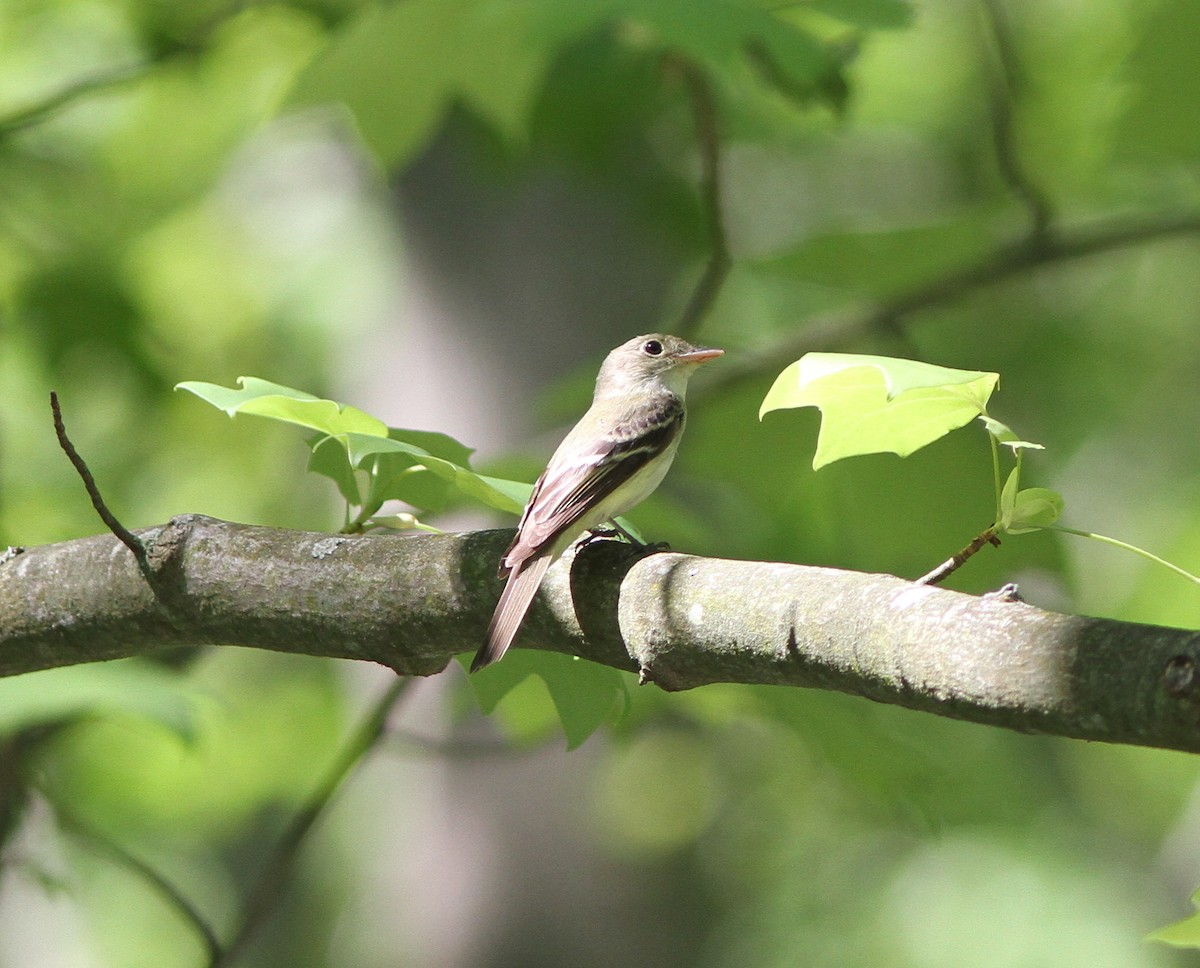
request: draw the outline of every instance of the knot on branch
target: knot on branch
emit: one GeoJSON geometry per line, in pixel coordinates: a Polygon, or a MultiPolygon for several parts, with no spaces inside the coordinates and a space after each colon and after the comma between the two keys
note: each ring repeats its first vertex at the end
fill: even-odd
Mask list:
{"type": "Polygon", "coordinates": [[[1194,697],[1200,679],[1197,675],[1195,660],[1189,655],[1176,655],[1168,661],[1162,676],[1162,685],[1167,694],[1174,698],[1180,699],[1194,697]]]}

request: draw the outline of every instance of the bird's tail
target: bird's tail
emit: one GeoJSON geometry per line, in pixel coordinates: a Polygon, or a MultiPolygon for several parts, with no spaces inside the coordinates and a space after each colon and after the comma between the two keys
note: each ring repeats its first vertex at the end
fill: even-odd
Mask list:
{"type": "Polygon", "coordinates": [[[484,641],[473,660],[470,671],[474,672],[502,658],[514,639],[548,568],[552,560],[551,555],[544,555],[527,562],[511,572],[486,632],[484,641]]]}

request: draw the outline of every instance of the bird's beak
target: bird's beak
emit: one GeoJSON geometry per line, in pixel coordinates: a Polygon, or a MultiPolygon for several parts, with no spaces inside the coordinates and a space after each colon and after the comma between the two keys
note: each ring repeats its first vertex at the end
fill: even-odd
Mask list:
{"type": "Polygon", "coordinates": [[[724,350],[712,348],[698,348],[689,352],[680,354],[675,358],[679,362],[697,364],[711,360],[723,355],[724,350]]]}

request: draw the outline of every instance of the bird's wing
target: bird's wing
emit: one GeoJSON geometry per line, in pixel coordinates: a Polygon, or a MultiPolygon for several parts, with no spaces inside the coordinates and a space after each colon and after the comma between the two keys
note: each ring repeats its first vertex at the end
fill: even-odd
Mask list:
{"type": "Polygon", "coordinates": [[[672,394],[665,395],[651,407],[618,422],[620,433],[614,431],[580,449],[568,445],[569,436],[537,482],[519,525],[516,537],[503,561],[502,574],[553,545],[563,535],[577,525],[584,516],[670,446],[684,427],[685,413],[682,401],[672,394]]]}

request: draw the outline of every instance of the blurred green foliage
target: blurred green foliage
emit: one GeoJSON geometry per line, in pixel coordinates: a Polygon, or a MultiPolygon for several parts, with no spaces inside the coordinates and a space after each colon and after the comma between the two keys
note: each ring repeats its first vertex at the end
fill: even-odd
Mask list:
{"type": "MultiPolygon", "coordinates": [[[[70,430],[116,514],[132,528],[187,511],[267,524],[334,529],[343,522],[330,485],[308,474],[299,433],[242,418],[230,423],[171,387],[185,379],[229,385],[246,372],[357,404],[337,381],[370,353],[367,323],[400,298],[392,271],[418,244],[415,218],[395,219],[389,182],[440,159],[481,204],[440,285],[496,300],[545,285],[544,264],[498,274],[487,220],[548,172],[610,213],[625,268],[661,275],[661,319],[623,318],[625,332],[670,328],[710,248],[685,63],[708,76],[718,122],[722,211],[733,267],[698,335],[728,349],[729,375],[697,380],[688,437],[669,482],[632,517],[646,533],[688,551],[921,575],[991,523],[990,462],[984,435],[956,434],[906,459],[877,454],[811,470],[816,414],[789,411],[756,423],[759,402],[796,347],[894,355],[1003,374],[991,412],[1049,448],[1025,459],[1024,478],[1065,495],[1068,525],[1103,530],[1200,570],[1198,233],[1165,228],[1198,215],[1200,7],[1189,0],[1062,2],[647,0],[242,3],[238,0],[5,0],[0,18],[0,545],[51,542],[101,530],[51,432],[47,394],[57,388],[70,430]],[[1100,240],[1086,257],[1053,254],[1062,240],[1100,240]],[[987,273],[1012,251],[1034,252],[1027,264],[987,273]],[[1030,235],[1041,197],[1050,232],[1030,235]]],[[[660,965],[1168,966],[1186,957],[1140,937],[1181,916],[1200,877],[1197,769],[1190,756],[1014,735],[819,692],[721,687],[678,696],[629,686],[632,704],[610,733],[564,759],[551,695],[533,678],[501,701],[496,718],[569,780],[531,784],[507,755],[467,760],[477,728],[456,670],[434,702],[450,743],[434,767],[389,744],[303,846],[291,889],[238,964],[609,965],[627,944],[660,965]],[[517,817],[532,817],[539,838],[504,840],[517,817]],[[557,871],[583,893],[536,892],[557,871]]],[[[0,885],[0,962],[123,965],[201,964],[197,934],[145,879],[53,825],[52,800],[163,872],[227,939],[279,832],[325,773],[366,690],[359,670],[316,660],[216,649],[153,667],[131,663],[1,684],[4,869],[0,885]],[[27,912],[39,902],[56,912],[52,939],[27,912]]],[[[1037,604],[1186,627],[1200,626],[1200,600],[1184,582],[1121,554],[1039,533],[980,553],[951,583],[978,592],[1015,578],[1037,604]]],[[[594,360],[549,395],[555,419],[571,419],[588,395],[594,360]]],[[[595,303],[592,267],[564,248],[568,296],[595,303]]],[[[548,447],[493,461],[498,476],[536,475],[548,447]]],[[[520,230],[554,239],[561,212],[543,205],[520,230]]],[[[458,211],[447,204],[421,231],[448,230],[458,211]]],[[[480,346],[520,341],[519,334],[479,332],[480,346]]],[[[562,342],[590,339],[564,315],[562,342]]]]}

